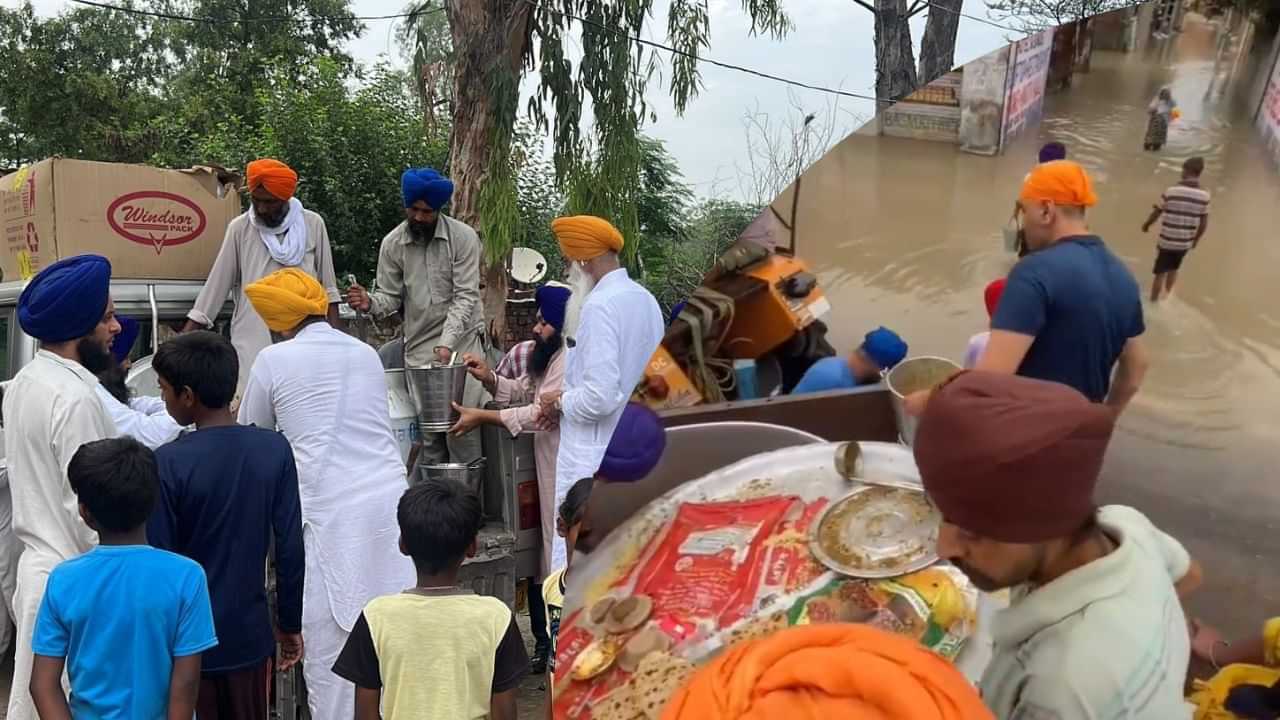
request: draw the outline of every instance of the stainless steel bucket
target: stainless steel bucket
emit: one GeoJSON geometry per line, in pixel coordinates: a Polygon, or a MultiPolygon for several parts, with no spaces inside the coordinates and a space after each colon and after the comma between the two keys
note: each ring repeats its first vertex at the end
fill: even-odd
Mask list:
{"type": "Polygon", "coordinates": [[[435,433],[448,431],[458,420],[459,414],[452,408],[452,403],[462,404],[467,373],[467,367],[461,363],[450,365],[436,365],[426,368],[409,368],[404,370],[411,399],[418,418],[418,429],[420,433],[435,433]]]}
{"type": "Polygon", "coordinates": [[[486,464],[484,458],[479,458],[469,464],[462,463],[420,464],[415,467],[412,475],[411,484],[416,484],[426,480],[438,481],[447,480],[461,483],[477,496],[481,497],[486,464]]]}
{"type": "Polygon", "coordinates": [[[923,356],[905,360],[897,365],[885,375],[885,381],[891,394],[893,409],[897,420],[901,442],[909,447],[912,445],[918,419],[905,413],[904,400],[905,396],[919,391],[933,388],[962,368],[951,360],[939,357],[923,356]]]}

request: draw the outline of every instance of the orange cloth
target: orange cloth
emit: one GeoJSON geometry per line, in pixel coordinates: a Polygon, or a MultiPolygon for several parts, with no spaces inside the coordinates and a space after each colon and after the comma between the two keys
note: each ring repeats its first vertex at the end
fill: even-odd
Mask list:
{"type": "Polygon", "coordinates": [[[610,252],[620,252],[624,243],[623,237],[617,229],[606,220],[593,216],[581,215],[558,218],[551,223],[551,228],[565,257],[572,261],[588,261],[610,252]]]}
{"type": "Polygon", "coordinates": [[[1051,201],[1058,205],[1081,207],[1093,207],[1098,201],[1091,181],[1083,167],[1073,161],[1061,160],[1037,165],[1027,177],[1018,199],[1026,201],[1051,201]]]}
{"type": "Polygon", "coordinates": [[[297,173],[280,161],[272,159],[259,159],[248,164],[246,170],[248,188],[251,192],[261,186],[278,199],[285,200],[292,198],[296,189],[298,178],[297,173]]]}
{"type": "Polygon", "coordinates": [[[245,287],[244,293],[270,330],[280,332],[293,329],[309,317],[326,315],[329,303],[327,294],[316,278],[297,268],[287,268],[275,272],[245,287]]]}
{"type": "Polygon", "coordinates": [[[672,698],[660,718],[667,720],[995,720],[975,690],[955,667],[914,641],[864,624],[818,624],[793,627],[760,639],[736,644],[702,669],[672,698]]]}

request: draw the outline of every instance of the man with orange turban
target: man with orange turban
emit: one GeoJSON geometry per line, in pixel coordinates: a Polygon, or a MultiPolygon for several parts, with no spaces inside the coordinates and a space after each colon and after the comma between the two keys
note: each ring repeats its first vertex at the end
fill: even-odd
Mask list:
{"type": "MultiPolygon", "coordinates": [[[[403,323],[403,366],[422,369],[436,362],[447,363],[464,355],[487,356],[489,349],[480,294],[481,242],[475,229],[443,212],[453,193],[453,183],[432,168],[406,169],[400,182],[406,219],[382,239],[378,258],[376,289],[371,292],[355,284],[347,292],[347,301],[353,309],[381,318],[400,313],[403,323]]],[[[481,456],[480,433],[472,431],[454,437],[442,432],[422,432],[418,460],[424,463],[468,463],[481,456]]],[[[488,395],[480,382],[467,376],[462,405],[469,408],[483,407],[488,395]]]]}
{"type": "Polygon", "coordinates": [[[1200,569],[1180,543],[1158,529],[1137,510],[1122,506],[1097,507],[1094,492],[1115,423],[1115,414],[1065,385],[999,373],[964,370],[933,391],[925,404],[912,448],[925,490],[943,518],[937,541],[938,555],[960,569],[984,592],[1011,589],[1011,605],[992,620],[993,657],[981,681],[983,699],[999,718],[1128,718],[1132,720],[1190,719],[1182,694],[1191,645],[1180,599],[1200,585],[1200,569]]]}
{"type": "Polygon", "coordinates": [[[239,409],[238,422],[281,431],[290,442],[296,458],[305,547],[305,576],[302,627],[305,654],[303,665],[311,717],[320,720],[351,719],[356,688],[330,670],[365,604],[374,598],[412,587],[416,575],[411,562],[397,548],[396,504],[406,488],[406,470],[391,426],[384,372],[375,349],[326,323],[329,295],[311,274],[287,267],[245,287],[246,296],[274,336],[282,341],[261,350],[253,367],[239,409]]]}
{"type": "Polygon", "coordinates": [[[1089,176],[1078,163],[1062,160],[1036,165],[1025,181],[1017,202],[1020,229],[1028,254],[1013,267],[991,322],[991,335],[976,368],[1060,382],[1077,389],[1093,402],[1105,402],[1118,416],[1137,392],[1149,363],[1141,337],[1145,329],[1140,293],[1132,273],[1087,226],[1086,210],[1098,202],[1089,176]]]}
{"type": "Polygon", "coordinates": [[[282,268],[297,268],[318,279],[325,289],[329,307],[324,314],[336,322],[339,296],[327,228],[322,216],[305,208],[294,195],[298,180],[297,173],[283,163],[273,159],[261,159],[247,164],[246,175],[250,204],[248,211],[230,221],[219,253],[209,273],[206,283],[188,316],[184,331],[213,327],[229,295],[234,303],[230,331],[239,359],[238,395],[242,391],[257,354],[272,342],[268,330],[251,306],[243,290],[250,284],[282,268]]]}
{"type": "MultiPolygon", "coordinates": [[[[555,507],[559,507],[569,488],[581,478],[596,476],[618,422],[649,361],[661,341],[665,324],[655,297],[630,278],[618,259],[624,243],[621,233],[605,219],[592,216],[572,216],[553,220],[552,230],[569,265],[568,282],[572,289],[562,331],[569,347],[562,391],[542,395],[541,421],[560,423],[560,444],[557,451],[555,507]]],[[[564,568],[567,560],[562,543],[553,547],[552,570],[564,568]]]]}
{"type": "Polygon", "coordinates": [[[660,718],[667,720],[995,720],[976,691],[953,665],[909,638],[866,625],[833,623],[796,626],[761,638],[736,644],[699,671],[670,699],[660,718]]]}

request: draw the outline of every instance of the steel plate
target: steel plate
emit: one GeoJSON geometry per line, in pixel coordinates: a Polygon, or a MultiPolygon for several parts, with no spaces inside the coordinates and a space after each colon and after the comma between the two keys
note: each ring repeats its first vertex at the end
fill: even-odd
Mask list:
{"type": "Polygon", "coordinates": [[[811,528],[810,549],[814,556],[828,568],[844,575],[862,578],[888,578],[907,574],[926,568],[937,561],[936,542],[941,519],[922,491],[900,487],[865,484],[826,507],[811,528]]]}

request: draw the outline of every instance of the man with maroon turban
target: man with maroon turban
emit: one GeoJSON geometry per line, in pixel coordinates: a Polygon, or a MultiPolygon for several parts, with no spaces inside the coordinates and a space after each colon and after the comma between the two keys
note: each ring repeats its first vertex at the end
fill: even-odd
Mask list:
{"type": "Polygon", "coordinates": [[[1182,695],[1190,649],[1188,629],[1179,598],[1200,584],[1200,570],[1183,546],[1134,509],[1122,506],[1096,507],[1094,491],[1115,420],[1115,414],[1065,385],[999,373],[965,370],[934,390],[925,402],[913,449],[925,489],[943,517],[937,553],[963,571],[981,591],[1012,590],[1010,606],[993,619],[994,655],[981,683],[984,700],[999,718],[1077,719],[1107,717],[1152,720],[1192,717],[1182,695]]]}
{"type": "Polygon", "coordinates": [[[269,331],[244,294],[245,287],[281,269],[295,267],[318,279],[329,299],[328,317],[331,323],[336,322],[339,297],[330,242],[325,223],[320,215],[305,208],[294,195],[298,181],[297,173],[283,163],[273,159],[261,159],[249,163],[246,169],[247,188],[250,194],[250,208],[228,224],[222,246],[202,290],[188,315],[185,331],[211,327],[231,293],[234,306],[230,329],[231,339],[239,358],[237,397],[241,394],[258,353],[272,343],[269,331]]]}

